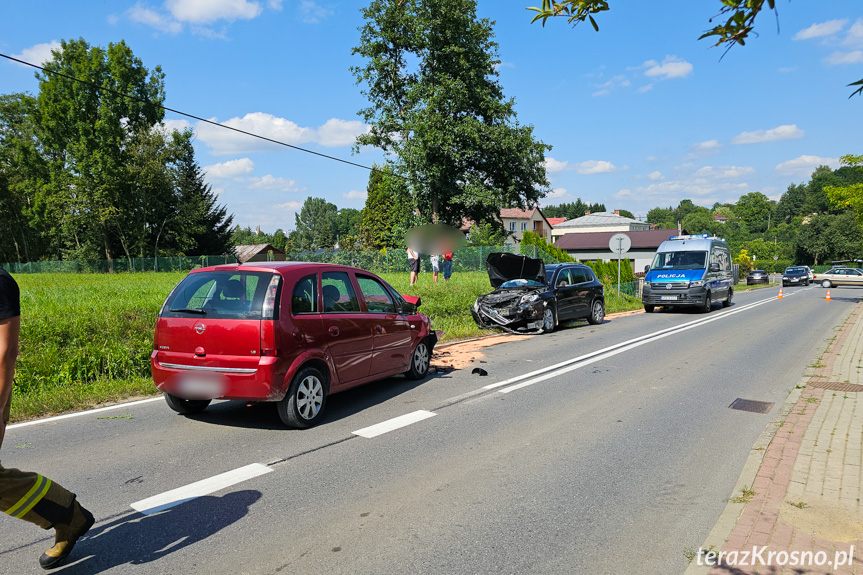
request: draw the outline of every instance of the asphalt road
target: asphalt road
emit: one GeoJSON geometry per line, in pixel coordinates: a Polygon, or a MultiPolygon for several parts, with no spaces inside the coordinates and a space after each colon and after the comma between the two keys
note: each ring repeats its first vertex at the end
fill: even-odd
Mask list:
{"type": "MultiPolygon", "coordinates": [[[[489,347],[475,363],[490,374],[482,378],[465,369],[417,382],[396,378],[330,397],[326,422],[310,431],[284,431],[272,405],[223,402],[190,419],[175,414],[160,400],[8,429],[2,456],[5,466],[39,471],[75,491],[99,521],[61,573],[346,574],[469,574],[675,573],[686,569],[685,549],[699,547],[721,512],[755,440],[863,294],[856,288],[832,288],[832,302],[824,302],[824,288],[784,288],[785,298],[776,300],[777,288],[737,294],[730,309],[715,306],[710,314],[663,310],[609,320],[599,327],[579,324],[528,340],[489,347]],[[776,403],[767,415],[728,409],[736,397],[776,403]],[[414,422],[386,432],[372,426],[409,414],[414,422]]],[[[0,572],[20,574],[41,572],[35,560],[51,543],[50,533],[6,517],[0,540],[0,572]]]]}

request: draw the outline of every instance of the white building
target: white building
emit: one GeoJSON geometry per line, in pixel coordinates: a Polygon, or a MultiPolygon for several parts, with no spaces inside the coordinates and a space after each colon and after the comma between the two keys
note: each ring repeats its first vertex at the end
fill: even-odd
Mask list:
{"type": "Polygon", "coordinates": [[[551,232],[554,241],[566,234],[596,232],[618,232],[645,231],[650,229],[650,224],[620,215],[618,209],[614,213],[606,212],[589,213],[579,218],[568,220],[553,227],[551,232]]]}

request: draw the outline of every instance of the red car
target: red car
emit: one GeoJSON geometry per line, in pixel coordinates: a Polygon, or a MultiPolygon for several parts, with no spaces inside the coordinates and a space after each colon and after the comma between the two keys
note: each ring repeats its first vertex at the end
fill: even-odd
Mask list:
{"type": "Polygon", "coordinates": [[[427,316],[417,312],[421,299],[402,295],[376,275],[357,268],[329,264],[298,262],[268,262],[240,265],[224,265],[193,270],[173,290],[161,308],[156,325],[151,367],[155,385],[164,392],[167,404],[181,415],[202,412],[213,399],[278,402],[278,414],[288,427],[305,428],[320,423],[329,394],[401,373],[416,380],[426,376],[437,336],[427,316]]]}

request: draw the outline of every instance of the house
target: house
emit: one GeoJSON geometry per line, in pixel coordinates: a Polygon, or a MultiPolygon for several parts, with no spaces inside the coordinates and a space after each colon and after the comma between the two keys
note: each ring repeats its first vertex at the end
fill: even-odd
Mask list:
{"type": "Polygon", "coordinates": [[[248,245],[235,246],[234,251],[239,263],[269,261],[285,261],[286,257],[285,252],[276,248],[270,244],[254,244],[248,245]]]}
{"type": "MultiPolygon", "coordinates": [[[[554,245],[580,261],[616,261],[616,255],[609,247],[609,241],[618,231],[600,231],[592,232],[568,233],[557,239],[554,245]]],[[[631,248],[627,253],[623,254],[623,258],[629,259],[634,272],[642,271],[645,265],[650,265],[657,249],[662,242],[677,234],[676,230],[658,229],[644,230],[623,231],[631,240],[631,248]]]]}
{"type": "Polygon", "coordinates": [[[505,243],[512,245],[518,245],[522,242],[523,232],[530,231],[542,238],[547,242],[552,243],[551,233],[552,227],[539,208],[532,208],[528,210],[523,210],[516,208],[502,208],[499,214],[499,218],[504,225],[504,229],[510,233],[505,243]]]}
{"type": "MultiPolygon", "coordinates": [[[[523,231],[530,231],[543,238],[546,242],[551,243],[552,239],[551,233],[552,227],[539,208],[533,208],[526,210],[515,208],[502,208],[497,217],[509,235],[504,243],[508,245],[517,245],[521,244],[523,231]]],[[[465,218],[460,229],[467,235],[474,222],[465,218]]]]}
{"type": "Polygon", "coordinates": [[[712,219],[718,223],[725,223],[729,220],[728,219],[727,217],[720,214],[712,214],[712,219]]]}
{"type": "Polygon", "coordinates": [[[566,234],[575,233],[618,232],[643,231],[650,229],[650,224],[620,215],[618,209],[613,213],[607,212],[587,213],[582,217],[569,220],[557,225],[552,228],[553,241],[566,234]]]}

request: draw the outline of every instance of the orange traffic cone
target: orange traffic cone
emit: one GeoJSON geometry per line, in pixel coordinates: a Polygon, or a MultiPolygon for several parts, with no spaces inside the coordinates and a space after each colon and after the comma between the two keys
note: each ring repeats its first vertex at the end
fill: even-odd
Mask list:
{"type": "Polygon", "coordinates": [[[779,291],[778,298],[778,299],[782,299],[783,298],[783,294],[781,286],[779,291]]]}
{"type": "Polygon", "coordinates": [[[825,301],[831,301],[831,299],[830,290],[828,289],[825,299],[825,301]]]}

